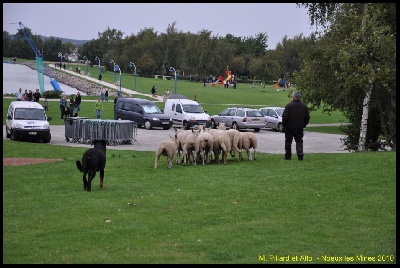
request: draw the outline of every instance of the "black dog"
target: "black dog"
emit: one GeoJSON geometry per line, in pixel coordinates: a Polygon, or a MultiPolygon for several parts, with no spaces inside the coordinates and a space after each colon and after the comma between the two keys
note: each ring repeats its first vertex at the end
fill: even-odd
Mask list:
{"type": "Polygon", "coordinates": [[[70,115],[70,109],[71,108],[67,107],[64,109],[63,116],[65,117],[69,117],[70,115]]]}
{"type": "Polygon", "coordinates": [[[84,190],[91,192],[91,183],[97,172],[100,171],[100,188],[103,188],[104,171],[106,163],[106,146],[107,142],[104,140],[96,140],[91,144],[94,144],[94,148],[91,148],[85,151],[82,157],[82,163],[78,160],[76,161],[77,169],[83,173],[83,184],[84,190]],[[85,178],[88,173],[88,179],[85,178]]]}

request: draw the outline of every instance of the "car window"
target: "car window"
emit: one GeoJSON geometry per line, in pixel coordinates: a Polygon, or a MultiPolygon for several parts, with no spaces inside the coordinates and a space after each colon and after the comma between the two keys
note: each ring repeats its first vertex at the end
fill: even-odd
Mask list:
{"type": "Polygon", "coordinates": [[[226,109],[221,112],[221,116],[225,116],[229,114],[230,110],[231,109],[226,109]]]}
{"type": "Polygon", "coordinates": [[[159,106],[153,105],[144,105],[143,108],[144,112],[148,114],[156,114],[161,113],[161,110],[157,107],[159,106]]]}
{"type": "Polygon", "coordinates": [[[263,117],[264,115],[258,110],[249,110],[247,111],[248,117],[263,117]]]}
{"type": "Polygon", "coordinates": [[[183,104],[183,109],[185,112],[192,113],[203,113],[204,111],[200,105],[186,104],[184,106],[183,104]]]}
{"type": "Polygon", "coordinates": [[[268,111],[268,109],[261,109],[261,112],[265,115],[267,115],[268,111]]]}
{"type": "Polygon", "coordinates": [[[270,109],[269,108],[267,115],[272,117],[276,115],[274,110],[270,109]]]}
{"type": "Polygon", "coordinates": [[[284,111],[284,108],[280,109],[276,109],[277,114],[278,114],[281,118],[284,111]]]}
{"type": "Polygon", "coordinates": [[[245,111],[243,110],[237,110],[236,112],[236,116],[240,117],[244,117],[245,115],[245,111]]]}

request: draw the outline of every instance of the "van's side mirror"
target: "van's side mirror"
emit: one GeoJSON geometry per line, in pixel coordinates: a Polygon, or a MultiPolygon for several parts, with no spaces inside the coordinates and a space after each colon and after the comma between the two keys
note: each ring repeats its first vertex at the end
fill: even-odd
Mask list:
{"type": "Polygon", "coordinates": [[[164,113],[164,110],[162,109],[159,110],[163,113],[164,113]]]}
{"type": "Polygon", "coordinates": [[[8,114],[7,119],[11,120],[12,118],[10,114],[9,116],[8,114]]]}
{"type": "Polygon", "coordinates": [[[206,109],[205,111],[204,109],[204,113],[207,113],[206,109]]]}
{"type": "Polygon", "coordinates": [[[52,119],[52,117],[47,117],[47,121],[51,121],[52,119]]]}

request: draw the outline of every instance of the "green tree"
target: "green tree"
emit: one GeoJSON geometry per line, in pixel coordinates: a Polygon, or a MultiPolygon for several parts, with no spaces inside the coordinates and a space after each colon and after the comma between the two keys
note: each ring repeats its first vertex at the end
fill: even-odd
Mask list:
{"type": "Polygon", "coordinates": [[[323,4],[324,9],[315,9],[315,5],[310,9],[321,13],[313,18],[324,18],[320,21],[329,21],[329,27],[325,29],[324,34],[316,44],[310,47],[305,57],[304,66],[296,75],[296,83],[298,88],[304,92],[304,100],[316,107],[322,106],[324,111],[328,112],[337,109],[343,112],[349,120],[350,125],[343,128],[347,135],[345,143],[348,149],[360,151],[366,149],[376,150],[382,147],[380,140],[383,135],[387,143],[395,150],[395,127],[390,126],[393,122],[393,111],[395,107],[389,106],[396,79],[395,58],[396,50],[395,4],[343,4],[332,6],[323,4]],[[323,10],[329,10],[328,15],[321,14],[323,10]]]}

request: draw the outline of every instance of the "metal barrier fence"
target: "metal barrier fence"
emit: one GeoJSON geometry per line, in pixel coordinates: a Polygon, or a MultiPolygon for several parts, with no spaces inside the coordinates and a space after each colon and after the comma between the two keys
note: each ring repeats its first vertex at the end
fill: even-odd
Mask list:
{"type": "Polygon", "coordinates": [[[65,125],[65,137],[67,142],[85,143],[90,144],[95,140],[106,140],[108,145],[131,144],[136,143],[137,127],[136,122],[128,120],[113,120],[91,119],[80,117],[70,117],[64,119],[65,125]]]}

